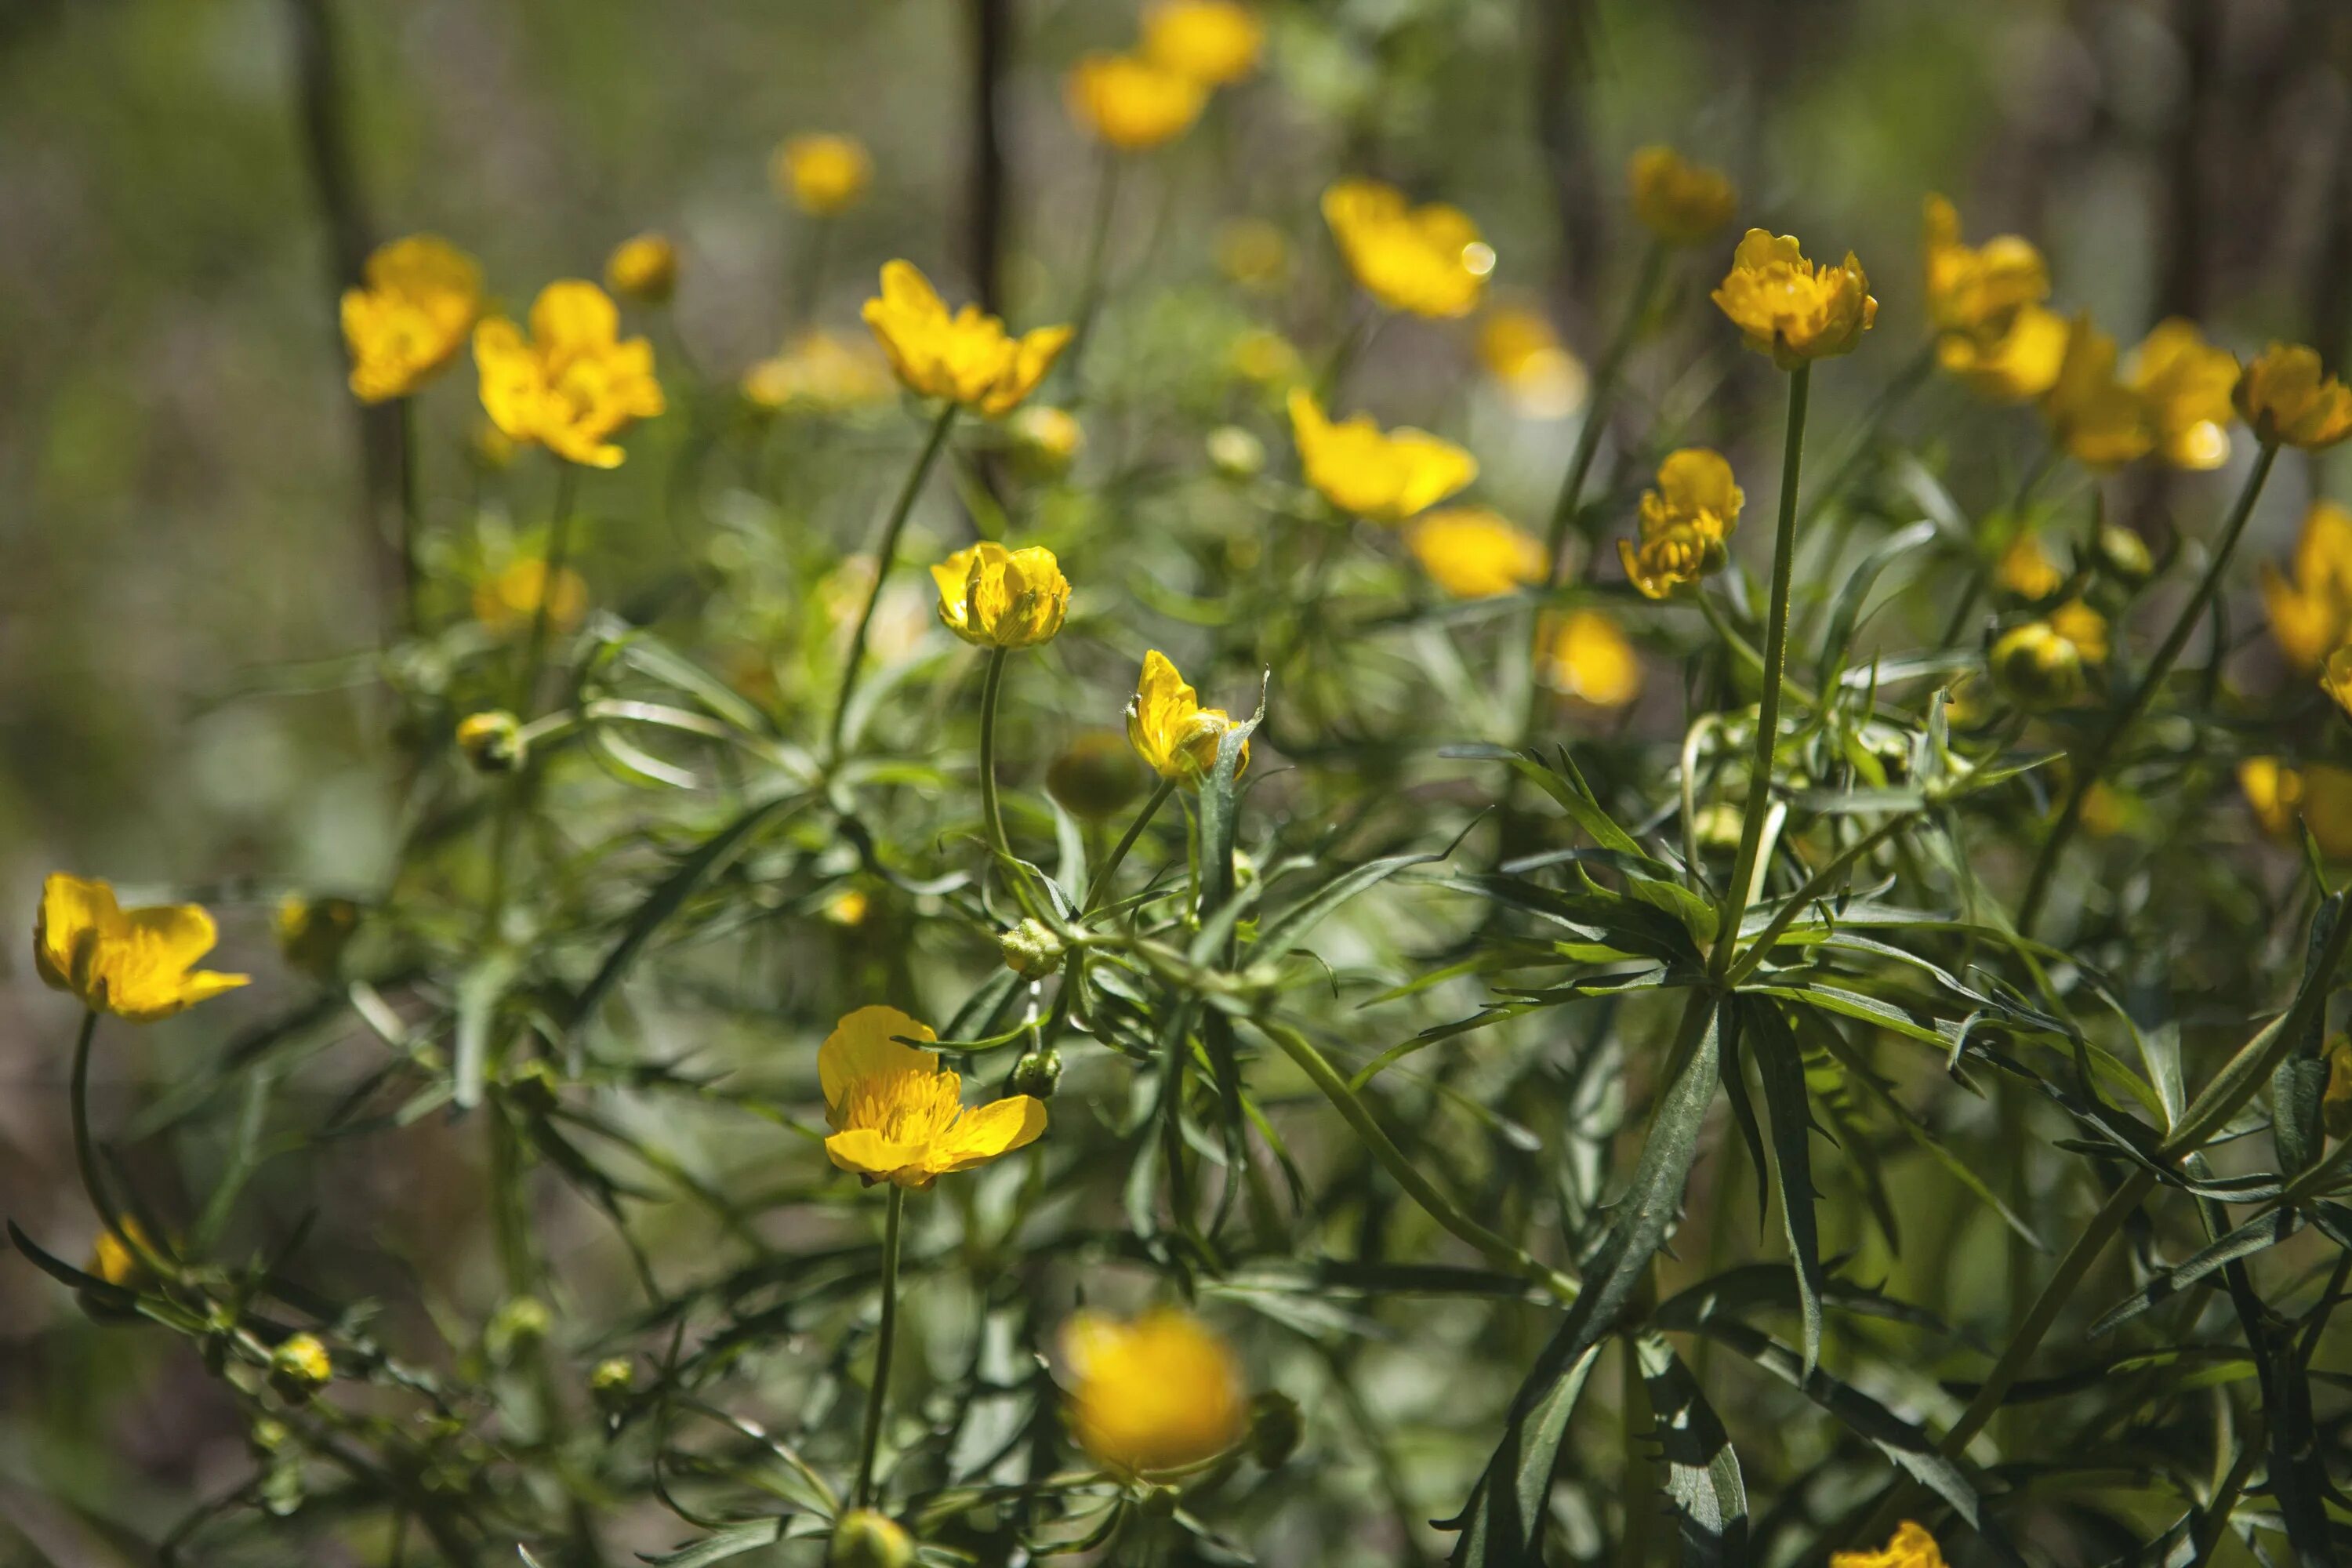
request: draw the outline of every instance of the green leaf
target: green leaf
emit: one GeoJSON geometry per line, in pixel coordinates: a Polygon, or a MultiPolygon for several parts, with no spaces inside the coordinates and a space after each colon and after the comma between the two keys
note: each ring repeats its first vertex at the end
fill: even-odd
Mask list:
{"type": "Polygon", "coordinates": [[[1645,1331],[1633,1342],[1655,1420],[1653,1435],[1665,1462],[1664,1489],[1679,1529],[1685,1568],[1736,1568],[1747,1560],[1748,1530],[1747,1499],[1739,1463],[1723,1427],[1695,1379],[1664,1338],[1645,1331]]]}
{"type": "Polygon", "coordinates": [[[1601,1349],[1598,1343],[1586,1346],[1573,1360],[1556,1369],[1542,1358],[1520,1392],[1521,1401],[1534,1395],[1530,1407],[1512,1420],[1469,1507],[1453,1521],[1433,1521],[1437,1528],[1464,1531],[1450,1563],[1479,1568],[1507,1568],[1539,1561],[1534,1553],[1545,1524],[1548,1499],[1566,1427],[1601,1349]],[[1508,1475],[1507,1486],[1494,1485],[1496,1477],[1508,1475]]]}
{"type": "Polygon", "coordinates": [[[2289,1238],[2307,1224],[2306,1215],[2298,1210],[2280,1209],[2231,1230],[2174,1268],[2159,1271],[2140,1289],[2100,1316],[2086,1331],[2093,1337],[2101,1336],[2161,1302],[2173,1299],[2184,1289],[2229,1265],[2261,1252],[2289,1238]]]}
{"type": "Polygon", "coordinates": [[[1432,852],[1377,859],[1353,868],[1334,878],[1262,927],[1255,945],[1272,951],[1282,951],[1297,943],[1315,926],[1351,899],[1407,868],[1444,859],[1444,854],[1432,852]]]}
{"type": "Polygon", "coordinates": [[[1817,685],[1827,686],[1845,663],[1861,610],[1879,575],[1896,561],[1918,552],[1935,540],[1939,531],[1936,521],[1921,520],[1898,530],[1883,540],[1858,563],[1848,570],[1832,603],[1817,666],[1817,685]]]}
{"type": "Polygon", "coordinates": [[[1816,1195],[1811,1174],[1809,1141],[1811,1128],[1801,1050],[1779,1010],[1768,1003],[1751,1005],[1746,1012],[1771,1126],[1777,1188],[1799,1287],[1802,1323],[1803,1373],[1809,1376],[1819,1363],[1823,1280],[1814,1209],[1816,1195]]]}

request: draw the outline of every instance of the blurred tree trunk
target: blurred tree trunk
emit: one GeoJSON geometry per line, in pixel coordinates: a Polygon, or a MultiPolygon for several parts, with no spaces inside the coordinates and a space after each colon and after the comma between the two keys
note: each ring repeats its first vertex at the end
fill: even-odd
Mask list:
{"type": "Polygon", "coordinates": [[[1003,77],[1008,65],[1012,28],[1012,0],[971,0],[972,92],[967,202],[966,261],[976,294],[985,310],[1002,314],[1002,268],[1008,170],[1002,135],[1001,102],[1003,77]]]}
{"type": "Polygon", "coordinates": [[[2216,89],[2224,68],[2222,16],[2218,0],[2175,0],[2173,25],[2186,69],[2179,110],[2168,129],[2162,152],[2164,189],[2153,315],[2158,321],[2174,315],[2202,321],[2212,301],[2207,173],[2216,135],[2227,133],[2217,122],[2216,89]]]}
{"type": "MultiPolygon", "coordinates": [[[[328,0],[287,0],[295,69],[300,133],[316,200],[329,243],[328,310],[340,341],[340,300],[344,289],[360,282],[375,237],[354,168],[344,115],[344,94],[335,23],[328,0]]],[[[386,628],[401,625],[400,606],[412,601],[414,566],[398,544],[405,462],[399,411],[393,404],[370,405],[352,401],[360,456],[360,521],[369,557],[374,564],[386,628]]]]}

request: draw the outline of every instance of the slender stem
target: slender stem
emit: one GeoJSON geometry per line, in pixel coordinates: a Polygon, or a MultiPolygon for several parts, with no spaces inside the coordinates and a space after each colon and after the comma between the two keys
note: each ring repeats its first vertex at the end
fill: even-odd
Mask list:
{"type": "Polygon", "coordinates": [[[87,1102],[89,1067],[93,1039],[100,1015],[95,1008],[86,1009],[79,1028],[71,1065],[69,1085],[69,1110],[76,1159],[84,1188],[106,1231],[145,1267],[160,1278],[169,1278],[173,1270],[142,1237],[133,1236],[111,1200],[97,1162],[94,1141],[90,1133],[87,1102]]]}
{"type": "Polygon", "coordinates": [[[395,399],[400,455],[398,479],[399,521],[400,527],[399,551],[406,630],[414,635],[422,628],[420,597],[422,586],[419,556],[422,525],[417,425],[414,395],[395,399]]]}
{"type": "Polygon", "coordinates": [[[1559,586],[1561,554],[1606,425],[1610,403],[1622,367],[1664,275],[1667,249],[1663,242],[1653,240],[1644,254],[1640,273],[1625,314],[1595,367],[1587,401],[1586,416],[1551,511],[1547,536],[1547,590],[1559,586]]]}
{"type": "Polygon", "coordinates": [[[1093,912],[1108,891],[1117,870],[1148,826],[1176,787],[1174,780],[1162,779],[1095,875],[1081,912],[1081,918],[1093,912]]]}
{"type": "Polygon", "coordinates": [[[1865,856],[1911,820],[1909,813],[1889,818],[1832,859],[1788,899],[1769,925],[1740,953],[1723,976],[1725,985],[1736,988],[1760,963],[1779,940],[1812,903],[1828,893],[1865,856]]]}
{"type": "Polygon", "coordinates": [[[795,329],[807,327],[815,318],[834,223],[827,218],[814,218],[801,225],[803,233],[796,252],[787,303],[790,321],[795,329]]]}
{"type": "MultiPolygon", "coordinates": [[[[1655,1419],[1651,1409],[1634,1339],[1630,1334],[1619,1337],[1621,1440],[1623,1466],[1620,1489],[1624,1513],[1624,1527],[1616,1559],[1622,1568],[1646,1568],[1651,1560],[1652,1527],[1659,1489],[1653,1458],[1655,1419]]],[[[1655,1290],[1646,1276],[1643,1292],[1654,1304],[1655,1290]]]]}
{"type": "Polygon", "coordinates": [[[1803,437],[1811,368],[1808,361],[1791,372],[1760,696],[1754,755],[1739,845],[1731,877],[1727,883],[1710,969],[1719,980],[1727,971],[1736,950],[1738,931],[1748,903],[1769,807],[1786,659],[1788,624],[1803,437]]]}
{"type": "Polygon", "coordinates": [[[2277,449],[2273,443],[2262,445],[2227,521],[2210,564],[2123,707],[2074,768],[2065,801],[2034,862],[2015,922],[2018,934],[2030,936],[2046,900],[2062,852],[2080,821],[2085,799],[2111,763],[2117,748],[2170,671],[2213,598],[2273,466],[2277,449]]]}
{"type": "Polygon", "coordinates": [[[559,460],[543,570],[526,646],[515,705],[518,717],[528,720],[537,709],[537,690],[542,672],[551,625],[551,603],[557,595],[562,575],[569,567],[578,469],[570,462],[559,460]]]}
{"type": "Polygon", "coordinates": [[[1105,146],[1098,156],[1096,195],[1072,341],[1061,361],[1060,371],[1074,394],[1082,383],[1082,363],[1101,306],[1107,280],[1108,241],[1112,226],[1122,160],[1118,154],[1105,146]]]}
{"type": "Polygon", "coordinates": [[[1003,670],[1010,649],[996,647],[990,651],[983,681],[979,735],[979,771],[983,817],[992,847],[1008,861],[1013,856],[1002,818],[995,773],[997,716],[1003,670]]]}
{"type": "Polygon", "coordinates": [[[890,1186],[887,1205],[880,1287],[880,1311],[876,1356],[851,1505],[853,1509],[864,1509],[871,1500],[872,1484],[894,1349],[902,1213],[906,1189],[893,1182],[890,1186]]]}
{"type": "Polygon", "coordinates": [[[894,504],[877,552],[874,581],[853,633],[828,727],[828,749],[837,760],[849,704],[856,684],[873,618],[913,505],[945,442],[959,406],[950,401],[942,407],[917,459],[909,470],[894,504]]]}

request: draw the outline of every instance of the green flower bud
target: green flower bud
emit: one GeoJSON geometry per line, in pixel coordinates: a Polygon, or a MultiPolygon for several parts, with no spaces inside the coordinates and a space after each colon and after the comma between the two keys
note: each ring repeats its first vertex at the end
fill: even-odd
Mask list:
{"type": "Polygon", "coordinates": [[[1028,1051],[1017,1060],[1010,1079],[1010,1091],[1041,1100],[1050,1099],[1055,1094],[1062,1070],[1062,1061],[1057,1050],[1028,1051]]]}
{"type": "Polygon", "coordinates": [[[508,1300],[494,1315],[485,1331],[484,1345],[493,1361],[503,1365],[511,1362],[519,1352],[542,1341],[551,1326],[551,1313],[545,1304],[533,1297],[520,1297],[508,1300]]]}
{"type": "Polygon", "coordinates": [[[626,1410],[634,1394],[635,1366],[629,1358],[616,1356],[600,1362],[592,1369],[589,1379],[591,1396],[597,1407],[608,1416],[616,1417],[626,1410]]]}
{"type": "Polygon", "coordinates": [[[1145,1518],[1152,1520],[1166,1520],[1173,1515],[1181,1500],[1177,1488],[1166,1485],[1152,1485],[1144,1489],[1138,1501],[1139,1510],[1145,1518]]]}
{"type": "Polygon", "coordinates": [[[2136,586],[2147,581],[2155,572],[2154,563],[2147,544],[2137,532],[2120,524],[2109,523],[2102,526],[2097,536],[2097,557],[2106,571],[2127,584],[2136,586]]]}
{"type": "Polygon", "coordinates": [[[1000,936],[1000,948],[1006,966],[1024,978],[1034,980],[1048,977],[1058,967],[1066,950],[1063,940],[1052,928],[1034,918],[1026,918],[1000,936]]]}
{"type": "Polygon", "coordinates": [[[1991,648],[1988,663],[1994,681],[2012,700],[2032,710],[2064,706],[2081,697],[2085,684],[2079,647],[2044,621],[2032,621],[2014,627],[2000,636],[1991,648]]]}
{"type": "Polygon", "coordinates": [[[1067,472],[1084,444],[1084,432],[1078,421],[1065,409],[1049,405],[1034,405],[1023,407],[1007,425],[1014,467],[1026,478],[1040,480],[1056,479],[1067,472]]]}
{"type": "Polygon", "coordinates": [[[290,1438],[289,1429],[282,1423],[273,1418],[265,1416],[256,1420],[248,1430],[247,1436],[248,1447],[256,1457],[266,1457],[278,1452],[290,1438]]]}
{"type": "Polygon", "coordinates": [[[342,954],[360,921],[361,906],[350,900],[338,897],[311,899],[294,891],[283,896],[275,913],[275,928],[282,954],[290,966],[323,982],[335,979],[342,954]]]}
{"type": "Polygon", "coordinates": [[[835,1525],[826,1560],[828,1568],[910,1568],[915,1561],[915,1544],[906,1531],[891,1519],[873,1510],[856,1510],[843,1516],[835,1525]]]}
{"type": "Polygon", "coordinates": [[[1266,452],[1263,442],[1250,431],[1236,426],[1223,426],[1211,431],[1205,440],[1207,455],[1213,468],[1221,477],[1236,481],[1251,479],[1263,472],[1266,463],[1266,452]]]}
{"type": "Polygon", "coordinates": [[[1277,1468],[1295,1452],[1303,1436],[1303,1415],[1297,1402],[1278,1391],[1266,1391],[1256,1395],[1251,1402],[1247,1445],[1254,1460],[1265,1469],[1277,1468]]]}
{"type": "Polygon", "coordinates": [[[1119,814],[1139,798],[1143,789],[1143,773],[1125,734],[1102,729],[1083,733],[1049,765],[1045,781],[1049,794],[1065,810],[1082,820],[1102,820],[1119,814]]]}
{"type": "Polygon", "coordinates": [[[1693,821],[1693,835],[1697,847],[1704,852],[1735,852],[1741,836],[1744,823],[1742,809],[1728,803],[1716,802],[1700,808],[1693,821]]]}
{"type": "Polygon", "coordinates": [[[471,764],[480,772],[494,773],[509,773],[521,766],[527,756],[528,744],[522,736],[520,723],[514,714],[501,710],[473,713],[459,722],[456,733],[457,744],[471,764]]]}
{"type": "Polygon", "coordinates": [[[305,1403],[332,1380],[332,1363],[327,1349],[317,1337],[307,1332],[292,1335],[273,1350],[268,1365],[268,1378],[275,1390],[290,1404],[305,1403]]]}

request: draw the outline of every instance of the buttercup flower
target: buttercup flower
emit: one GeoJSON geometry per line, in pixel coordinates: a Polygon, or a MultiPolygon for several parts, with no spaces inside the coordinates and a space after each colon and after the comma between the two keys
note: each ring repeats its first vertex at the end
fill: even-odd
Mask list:
{"type": "Polygon", "coordinates": [[[1263,23],[1251,9],[1232,0],[1162,0],[1147,10],[1142,22],[1141,53],[1158,64],[1209,86],[1222,86],[1244,79],[1256,68],[1265,36],[1263,23]]]}
{"type": "Polygon", "coordinates": [[[1496,259],[1475,222],[1459,209],[1443,203],[1412,207],[1401,191],[1374,180],[1349,179],[1330,185],[1322,195],[1322,211],[1356,281],[1383,307],[1431,318],[1454,318],[1468,314],[1477,304],[1496,259]]]}
{"type": "Polygon", "coordinates": [[[2290,664],[2304,671],[2316,670],[2331,652],[2352,637],[2352,512],[2331,500],[2318,500],[2306,512],[2291,563],[2291,581],[2268,561],[2262,563],[2260,586],[2273,640],[2290,664]]]}
{"type": "Polygon", "coordinates": [[[1842,1552],[1832,1554],[1831,1568],[1947,1568],[1946,1561],[1932,1535],[1916,1522],[1904,1521],[1883,1551],[1842,1552]]]}
{"type": "Polygon", "coordinates": [[[2347,715],[2352,715],[2352,645],[2340,646],[2329,654],[2320,674],[2319,684],[2347,715]]]}
{"type": "Polygon", "coordinates": [[[249,983],[247,975],[196,970],[193,966],[216,944],[216,927],[208,911],[194,903],[121,909],[109,882],[55,872],[46,879],[36,925],[34,953],[37,971],[47,985],[73,994],[85,1006],[134,1022],[148,1022],[172,1016],[198,1002],[249,983]]]}
{"type": "Polygon", "coordinates": [[[2029,531],[2018,534],[2003,552],[1995,567],[1995,580],[2003,590],[2027,602],[2039,601],[2054,595],[2064,584],[2067,574],[2043,547],[2037,536],[2029,531]]]}
{"type": "Polygon", "coordinates": [[[1050,640],[1063,626],[1071,588],[1051,551],[1040,545],[1010,552],[992,541],[984,541],[953,554],[930,569],[940,592],[939,619],[956,636],[977,646],[1009,649],[1031,647],[1050,640]]]}
{"type": "Polygon", "coordinates": [[[1010,451],[1015,464],[1026,476],[1042,479],[1055,478],[1066,473],[1084,446],[1084,429],[1077,418],[1065,408],[1034,404],[1019,411],[1009,423],[1010,451]]]}
{"type": "Polygon", "coordinates": [[[770,167],[772,186],[811,216],[832,217],[850,208],[863,196],[871,180],[872,165],[868,152],[857,138],[845,134],[813,133],[792,136],[778,147],[770,167]]]}
{"type": "Polygon", "coordinates": [[[1656,237],[1669,244],[1686,246],[1703,243],[1731,219],[1737,205],[1736,188],[1722,171],[1691,163],[1670,147],[1655,145],[1637,149],[1629,161],[1627,175],[1634,215],[1656,237]]]}
{"type": "Polygon", "coordinates": [[[2070,331],[2066,319],[2041,306],[2029,306],[2018,312],[2005,331],[1991,337],[1948,334],[1938,339],[1936,349],[1939,366],[1980,397],[1995,403],[2017,403],[2043,395],[2055,383],[2062,368],[2070,331]]]}
{"type": "Polygon", "coordinates": [[[537,555],[520,557],[476,584],[472,596],[472,608],[478,624],[494,635],[506,636],[526,629],[537,619],[543,598],[550,629],[562,633],[579,625],[587,608],[587,587],[581,577],[568,568],[559,570],[551,584],[546,561],[537,555]]]}
{"type": "Polygon", "coordinates": [[[1499,309],[1487,313],[1481,321],[1475,346],[1484,367],[1502,384],[1517,412],[1529,418],[1562,418],[1583,403],[1590,381],[1583,364],[1559,342],[1548,319],[1538,311],[1522,309],[1499,309]]]}
{"type": "Polygon", "coordinates": [[[606,261],[605,277],[607,287],[614,293],[651,304],[666,303],[675,291],[679,262],[674,244],[664,235],[649,231],[634,237],[618,245],[606,261]]]}
{"type": "MultiPolygon", "coordinates": [[[[1163,654],[1152,649],[1145,655],[1136,691],[1125,712],[1129,739],[1135,751],[1161,778],[1196,787],[1215,764],[1222,736],[1234,722],[1226,710],[1202,707],[1194,689],[1163,654]]],[[[1236,777],[1247,767],[1248,744],[1245,740],[1236,759],[1236,777]]]]}
{"type": "Polygon", "coordinates": [[[1100,1465],[1124,1475],[1136,1476],[1180,1470],[1217,1457],[1240,1441],[1247,1427],[1247,1405],[1238,1366],[1223,1342],[1197,1319],[1179,1310],[1160,1307],[1126,1322],[1094,1312],[1079,1312],[1065,1326],[1061,1344],[1075,1381],[1070,1402],[1070,1415],[1080,1444],[1100,1465]]]}
{"type": "Polygon", "coordinates": [[[2271,837],[2292,840],[2298,820],[2308,827],[2323,854],[2331,859],[2352,858],[2352,771],[2320,762],[2290,767],[2273,756],[2249,757],[2239,765],[2237,777],[2256,824],[2271,837]]]}
{"type": "Polygon", "coordinates": [[[531,308],[528,340],[514,322],[500,317],[484,321],[475,329],[474,348],[484,408],[501,431],[517,442],[540,444],[565,460],[599,468],[617,468],[625,455],[612,440],[637,420],[660,416],[667,405],[655,374],[652,345],[643,337],[620,340],[618,310],[610,297],[592,282],[564,279],[543,288],[531,308]]]}
{"type": "Polygon", "coordinates": [[[1065,97],[1073,120],[1097,140],[1120,152],[1148,152],[1181,135],[1196,121],[1206,101],[1206,85],[1199,79],[1145,56],[1098,52],[1084,56],[1070,71],[1065,82],[1065,97]]]}
{"type": "Polygon", "coordinates": [[[1710,297],[1756,351],[1769,354],[1781,368],[1791,370],[1811,360],[1850,353],[1874,323],[1878,303],[1868,292],[1868,279],[1851,250],[1841,264],[1820,267],[1805,258],[1795,237],[1775,237],[1761,228],[1749,228],[1737,248],[1731,270],[1710,297]]]}
{"type": "Polygon", "coordinates": [[[2051,629],[2074,646],[2082,662],[2086,665],[2103,664],[2109,654],[2108,624],[2105,616],[2080,599],[2074,599],[2051,610],[2046,618],[2051,629]]]}
{"type": "Polygon", "coordinates": [[[1543,580],[1546,563],[1542,544],[1488,508],[1463,507],[1430,511],[1412,524],[1406,537],[1407,548],[1438,586],[1455,597],[1475,599],[1499,595],[1543,580]]]}
{"type": "Polygon", "coordinates": [[[910,263],[894,259],[881,269],[881,295],[866,302],[863,315],[903,386],[920,396],[942,398],[992,417],[1010,412],[1033,392],[1072,337],[1069,326],[1041,327],[1014,339],[1000,320],[969,304],[951,317],[927,278],[910,263]]]}
{"type": "Polygon", "coordinates": [[[411,395],[458,352],[482,307],[482,278],[476,261],[438,237],[417,234],[378,247],[364,265],[362,286],[346,290],[341,300],[341,323],[352,362],[348,383],[354,396],[372,404],[411,395]]]}
{"type": "Polygon", "coordinates": [[[2149,453],[2159,437],[2147,399],[2116,377],[2117,348],[2113,339],[2094,329],[2086,313],[2073,321],[2059,375],[2043,400],[2043,411],[2058,441],[2075,460],[2089,468],[2102,470],[2118,468],[2149,453]]]}
{"type": "Polygon", "coordinates": [[[1657,470],[1657,488],[1645,492],[1640,502],[1640,542],[1619,540],[1620,557],[1630,581],[1647,597],[1662,600],[1677,588],[1721,567],[1726,558],[1725,545],[1736,526],[1744,498],[1727,460],[1710,449],[1694,447],[1670,453],[1657,470]]]}
{"type": "Polygon", "coordinates": [[[2157,436],[2157,453],[2168,467],[2192,470],[2215,469],[2227,460],[2231,446],[2226,429],[2235,417],[2231,396],[2240,376],[2234,356],[2208,343],[2193,322],[2175,317],[2158,323],[2136,351],[2126,380],[2147,402],[2157,436]]]}
{"type": "Polygon", "coordinates": [[[927,1189],[940,1174],[966,1170],[1034,1141],[1046,1127],[1046,1108],[1032,1097],[1015,1095],[968,1110],[961,1103],[961,1076],[941,1067],[936,1055],[898,1042],[902,1038],[934,1041],[934,1031],[895,1008],[870,1005],[845,1016],[817,1053],[820,1083],[833,1132],[824,1144],[835,1165],[874,1181],[888,1180],[908,1189],[927,1189]]]}
{"type": "Polygon", "coordinates": [[[2065,706],[2081,696],[2084,684],[2083,654],[2078,645],[2046,620],[2035,620],[2011,627],[1994,641],[1988,660],[1994,680],[2013,700],[2031,710],[2065,706]]]}
{"type": "Polygon", "coordinates": [[[1591,707],[1606,710],[1623,707],[1638,696],[1643,679],[1637,653],[1612,619],[1600,611],[1582,609],[1544,618],[1537,634],[1538,676],[1544,685],[1591,707]]]}
{"type": "Polygon", "coordinates": [[[877,402],[888,396],[893,381],[887,367],[870,342],[848,341],[833,332],[815,328],[798,336],[777,355],[755,363],[744,374],[740,384],[744,397],[759,408],[774,411],[802,407],[825,412],[838,412],[877,402]]]}
{"type": "Polygon", "coordinates": [[[2000,235],[1978,247],[1962,244],[1959,217],[1951,202],[1937,194],[1926,197],[1924,216],[1927,303],[1931,322],[1937,334],[1958,334],[1974,338],[2002,335],[2023,309],[2042,303],[2051,291],[2047,268],[2041,252],[2029,241],[2016,235],[2000,235]]]}
{"type": "Polygon", "coordinates": [[[2325,376],[2319,354],[2313,348],[2273,343],[2246,365],[2235,389],[2235,406],[2261,441],[2311,450],[2332,446],[2352,435],[2352,391],[2336,377],[2325,376]]]}
{"type": "Polygon", "coordinates": [[[1402,426],[1384,434],[1370,416],[1359,415],[1334,425],[1308,391],[1295,387],[1286,405],[1307,480],[1337,510],[1374,522],[1402,523],[1470,484],[1479,471],[1476,459],[1465,450],[1428,433],[1402,426]]]}

